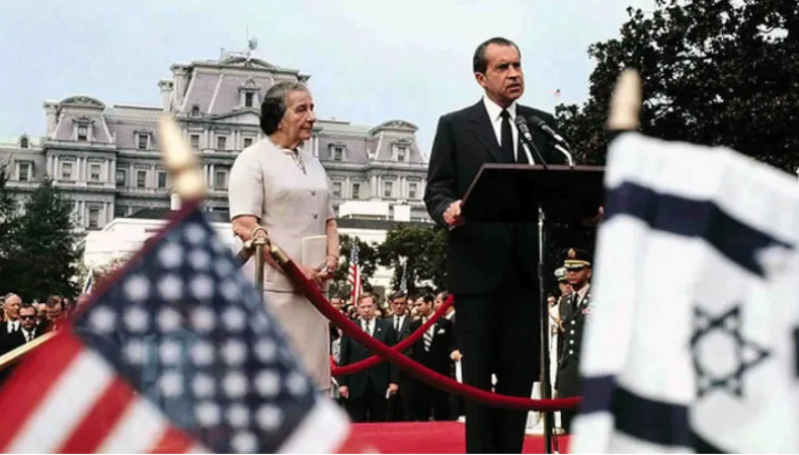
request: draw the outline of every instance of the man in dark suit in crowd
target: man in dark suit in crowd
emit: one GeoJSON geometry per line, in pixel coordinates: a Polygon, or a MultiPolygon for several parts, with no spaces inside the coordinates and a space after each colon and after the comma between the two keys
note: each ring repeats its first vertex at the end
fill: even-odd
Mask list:
{"type": "MultiPolygon", "coordinates": [[[[449,375],[450,369],[451,356],[455,349],[455,342],[452,323],[447,319],[442,317],[427,330],[421,339],[412,346],[410,356],[416,362],[442,375],[449,375]]],[[[430,420],[442,421],[450,419],[448,392],[421,382],[417,382],[414,397],[415,404],[414,408],[415,420],[425,421],[430,420]]],[[[412,333],[419,329],[434,314],[434,295],[427,294],[416,299],[414,305],[420,318],[412,322],[411,329],[412,333]]]]}
{"type": "MultiPolygon", "coordinates": [[[[545,112],[519,105],[516,101],[525,91],[519,48],[505,38],[492,38],[477,47],[473,61],[474,76],[486,95],[474,105],[440,117],[431,154],[425,198],[428,213],[440,225],[448,226],[447,251],[448,290],[455,295],[458,317],[456,328],[460,351],[463,356],[463,377],[464,383],[490,391],[492,372],[498,378],[496,391],[502,394],[529,398],[540,363],[540,324],[537,277],[535,267],[538,248],[535,224],[473,223],[461,211],[462,199],[483,163],[530,163],[514,123],[517,116],[537,116],[555,128],[554,118],[545,112]]],[[[496,409],[466,401],[466,450],[470,453],[521,452],[523,442],[527,412],[496,409]]],[[[548,164],[561,164],[562,160],[543,134],[532,128],[533,142],[548,164]]],[[[516,194],[497,194],[496,198],[516,198],[516,194]]]]}
{"type": "MultiPolygon", "coordinates": [[[[413,392],[415,379],[403,370],[399,370],[398,375],[398,381],[399,388],[396,394],[389,399],[389,421],[409,421],[413,420],[413,392]]],[[[397,343],[406,339],[411,333],[411,318],[408,307],[408,294],[404,291],[397,291],[389,296],[389,302],[391,313],[387,318],[391,323],[397,336],[397,343]]]]}
{"type": "MultiPolygon", "coordinates": [[[[346,408],[354,422],[386,422],[387,399],[398,391],[398,370],[396,366],[382,361],[377,365],[358,373],[338,378],[340,396],[346,400],[346,408]]],[[[390,320],[375,318],[376,301],[373,295],[365,293],[359,297],[358,308],[360,316],[359,324],[362,330],[379,341],[389,346],[396,344],[396,335],[390,320]]],[[[344,366],[356,363],[365,359],[372,355],[366,348],[345,335],[341,338],[340,355],[340,365],[344,366]]]]}

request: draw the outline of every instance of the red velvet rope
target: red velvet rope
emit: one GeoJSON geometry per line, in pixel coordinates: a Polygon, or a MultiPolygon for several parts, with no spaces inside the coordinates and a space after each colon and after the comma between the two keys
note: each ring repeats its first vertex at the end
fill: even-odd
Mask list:
{"type": "MultiPolygon", "coordinates": [[[[400,353],[418,341],[431,326],[437,322],[454,302],[454,298],[450,295],[437,311],[419,328],[405,339],[391,348],[394,351],[400,353]]],[[[341,367],[336,367],[332,369],[331,374],[336,377],[354,374],[374,366],[384,360],[378,355],[374,355],[359,362],[341,367]]]]}
{"type": "Polygon", "coordinates": [[[277,253],[276,258],[286,273],[315,307],[319,311],[337,326],[341,328],[344,333],[382,358],[397,365],[425,383],[454,394],[463,396],[467,399],[495,407],[526,411],[551,412],[576,409],[581,401],[581,397],[546,400],[535,400],[528,398],[500,395],[460,383],[448,377],[433,371],[415,362],[370,336],[332,306],[321,293],[318,289],[310,284],[296,264],[291,259],[285,260],[277,253]]]}

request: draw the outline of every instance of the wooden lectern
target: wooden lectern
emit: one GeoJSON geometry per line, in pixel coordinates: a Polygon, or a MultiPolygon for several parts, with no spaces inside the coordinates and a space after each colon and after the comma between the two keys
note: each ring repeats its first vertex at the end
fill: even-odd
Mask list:
{"type": "MultiPolygon", "coordinates": [[[[538,222],[538,270],[541,329],[542,368],[541,389],[542,399],[550,399],[549,345],[548,322],[549,315],[544,286],[548,271],[544,261],[547,226],[554,224],[572,226],[581,224],[596,217],[604,201],[604,168],[593,166],[498,164],[489,163],[482,166],[463,199],[462,213],[467,223],[523,223],[538,222]]],[[[547,411],[544,416],[545,453],[552,453],[553,447],[552,439],[555,414],[547,411]]]]}

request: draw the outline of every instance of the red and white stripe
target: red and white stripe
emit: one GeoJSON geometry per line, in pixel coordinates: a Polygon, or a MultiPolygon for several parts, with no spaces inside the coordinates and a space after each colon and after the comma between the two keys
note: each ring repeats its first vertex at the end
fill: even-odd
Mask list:
{"type": "Polygon", "coordinates": [[[29,355],[0,392],[0,407],[3,411],[3,423],[0,427],[0,453],[119,453],[142,453],[155,452],[185,453],[191,451],[205,451],[170,423],[155,406],[136,394],[123,378],[115,373],[109,364],[100,356],[83,345],[70,330],[64,330],[60,335],[29,355]]]}
{"type": "Polygon", "coordinates": [[[356,263],[350,265],[349,282],[352,288],[351,295],[353,305],[357,305],[360,296],[362,292],[362,283],[359,265],[356,263]]]}

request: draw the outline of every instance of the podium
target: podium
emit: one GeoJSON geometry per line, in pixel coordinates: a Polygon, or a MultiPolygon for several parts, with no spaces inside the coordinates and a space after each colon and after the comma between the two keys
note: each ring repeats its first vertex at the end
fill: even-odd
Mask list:
{"type": "MultiPolygon", "coordinates": [[[[604,201],[604,168],[594,166],[536,165],[487,163],[482,166],[463,198],[462,213],[466,223],[538,223],[538,273],[541,328],[541,390],[542,399],[550,399],[549,344],[549,316],[545,290],[546,276],[553,276],[546,268],[544,259],[547,227],[555,224],[571,226],[585,224],[596,217],[604,201]]],[[[544,416],[545,453],[553,453],[553,439],[554,413],[546,412],[544,416]]]]}

